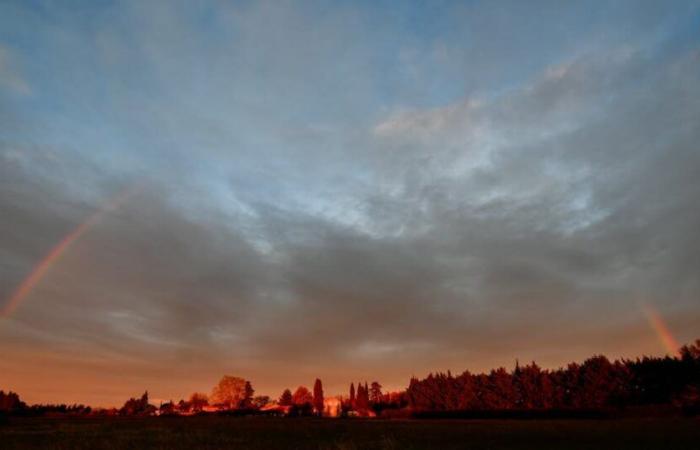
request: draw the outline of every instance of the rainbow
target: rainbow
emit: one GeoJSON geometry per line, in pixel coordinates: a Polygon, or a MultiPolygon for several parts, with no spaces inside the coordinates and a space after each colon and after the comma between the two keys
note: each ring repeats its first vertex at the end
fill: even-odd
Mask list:
{"type": "Polygon", "coordinates": [[[657,335],[668,354],[676,357],[680,357],[680,345],[671,332],[660,314],[650,305],[643,305],[642,309],[650,325],[657,335]]]}
{"type": "Polygon", "coordinates": [[[35,265],[31,271],[18,286],[0,310],[0,317],[8,317],[16,310],[32,291],[40,282],[49,270],[61,257],[67,250],[74,243],[92,227],[101,220],[104,215],[120,206],[129,197],[134,194],[135,189],[126,189],[116,196],[102,208],[88,217],[63,238],[35,265]]]}

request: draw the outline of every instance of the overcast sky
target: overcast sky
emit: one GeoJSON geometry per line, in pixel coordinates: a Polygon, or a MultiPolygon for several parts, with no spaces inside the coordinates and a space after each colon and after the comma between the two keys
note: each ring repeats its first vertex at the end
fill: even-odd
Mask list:
{"type": "Polygon", "coordinates": [[[598,353],[614,358],[667,353],[642,309],[655,308],[681,344],[700,336],[700,2],[641,2],[382,2],[94,2],[11,1],[0,4],[0,307],[52,248],[97,211],[100,216],[58,257],[10,316],[0,317],[0,389],[15,389],[29,402],[80,402],[108,406],[148,389],[153,399],[179,399],[194,391],[208,391],[224,373],[249,378],[258,392],[277,397],[282,389],[323,379],[327,393],[344,393],[350,381],[378,380],[388,388],[405,388],[410,377],[438,370],[477,371],[532,360],[551,368],[598,353]]]}

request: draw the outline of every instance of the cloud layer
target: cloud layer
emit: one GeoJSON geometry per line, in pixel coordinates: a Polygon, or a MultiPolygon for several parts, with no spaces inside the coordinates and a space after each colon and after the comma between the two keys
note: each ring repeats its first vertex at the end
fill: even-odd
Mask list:
{"type": "Polygon", "coordinates": [[[300,5],[273,2],[231,7],[212,4],[194,11],[189,4],[126,3],[103,9],[31,9],[20,3],[1,6],[0,85],[0,302],[5,300],[54,244],[126,188],[141,187],[122,207],[108,213],[62,256],[12,317],[0,319],[0,383],[35,401],[81,401],[110,406],[146,387],[158,398],[176,398],[209,388],[224,372],[244,376],[269,395],[322,377],[329,392],[340,392],[352,380],[375,378],[394,389],[431,370],[477,370],[511,364],[517,356],[551,367],[601,351],[613,357],[664,352],[639,306],[650,305],[660,310],[681,342],[698,337],[700,283],[700,208],[700,55],[697,5],[645,5],[630,15],[623,4],[577,7],[505,5],[423,9],[403,4],[391,7],[300,5]],[[493,29],[511,29],[511,39],[493,29]]]}

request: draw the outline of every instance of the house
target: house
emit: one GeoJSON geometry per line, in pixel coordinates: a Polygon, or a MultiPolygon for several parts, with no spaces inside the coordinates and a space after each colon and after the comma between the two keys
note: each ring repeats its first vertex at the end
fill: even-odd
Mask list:
{"type": "Polygon", "coordinates": [[[269,403],[260,408],[260,412],[271,415],[278,416],[284,416],[288,415],[291,408],[291,406],[283,405],[279,405],[275,403],[269,403]]]}
{"type": "Polygon", "coordinates": [[[340,417],[342,410],[342,402],[340,398],[336,397],[329,397],[324,399],[324,405],[323,416],[328,417],[340,417]]]}
{"type": "Polygon", "coordinates": [[[202,412],[212,413],[214,412],[218,412],[223,410],[226,409],[221,406],[223,405],[206,405],[202,407],[202,412]]]}

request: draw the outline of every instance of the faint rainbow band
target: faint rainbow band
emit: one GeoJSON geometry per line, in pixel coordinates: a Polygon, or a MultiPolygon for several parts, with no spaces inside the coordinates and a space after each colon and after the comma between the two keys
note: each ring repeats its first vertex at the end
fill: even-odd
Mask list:
{"type": "Polygon", "coordinates": [[[103,218],[107,213],[116,209],[139,190],[140,186],[125,189],[105,204],[102,208],[91,215],[77,226],[67,235],[63,238],[33,267],[31,271],[16,288],[0,310],[0,317],[8,317],[18,308],[31,292],[40,282],[52,266],[56,264],[73,243],[74,243],[91,228],[103,218]]]}
{"type": "Polygon", "coordinates": [[[680,357],[680,345],[671,332],[659,312],[650,305],[643,305],[642,309],[650,325],[657,335],[660,341],[668,353],[669,354],[675,357],[680,357]]]}

